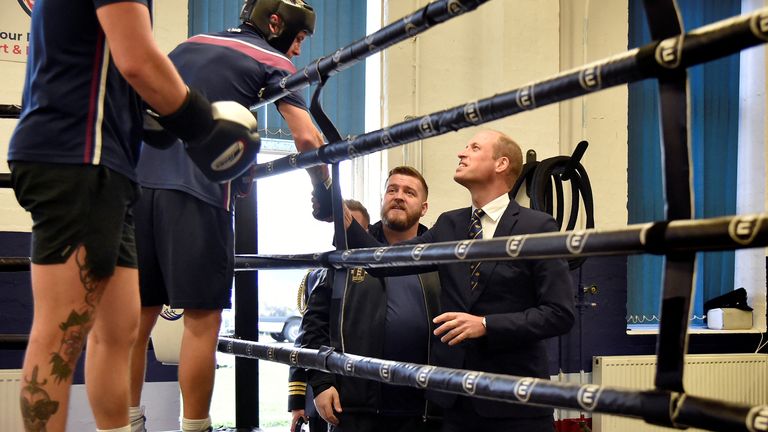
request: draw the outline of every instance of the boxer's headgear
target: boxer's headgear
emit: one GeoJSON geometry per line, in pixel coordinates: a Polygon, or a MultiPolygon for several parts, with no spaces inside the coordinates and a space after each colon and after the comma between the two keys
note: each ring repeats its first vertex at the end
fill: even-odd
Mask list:
{"type": "Polygon", "coordinates": [[[262,33],[267,41],[271,45],[282,53],[287,53],[298,34],[305,30],[310,36],[314,31],[316,17],[313,8],[303,0],[246,0],[240,15],[241,21],[252,25],[262,33]],[[270,18],[272,14],[279,16],[282,21],[282,27],[278,33],[273,33],[270,28],[270,18]]]}

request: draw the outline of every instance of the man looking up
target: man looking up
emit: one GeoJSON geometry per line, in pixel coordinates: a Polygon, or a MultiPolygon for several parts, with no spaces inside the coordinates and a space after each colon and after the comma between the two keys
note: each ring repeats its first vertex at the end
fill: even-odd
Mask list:
{"type": "MultiPolygon", "coordinates": [[[[396,269],[371,269],[369,273],[379,276],[438,270],[442,286],[440,302],[443,313],[433,320],[438,326],[432,346],[434,364],[438,366],[549,379],[548,363],[544,340],[568,332],[574,322],[574,303],[568,266],[564,259],[505,261],[462,262],[420,267],[403,267],[396,269]]],[[[520,206],[507,195],[522,171],[522,153],[518,145],[504,133],[491,130],[482,130],[472,137],[458,156],[459,162],[453,178],[470,192],[472,206],[446,212],[440,215],[432,228],[425,233],[404,243],[416,244],[487,238],[557,231],[557,225],[550,215],[520,206]]],[[[553,431],[553,410],[549,408],[531,407],[437,392],[428,392],[428,398],[444,408],[443,432],[476,431],[553,431]]],[[[349,244],[350,248],[375,247],[381,245],[359,227],[345,211],[349,244]]]]}

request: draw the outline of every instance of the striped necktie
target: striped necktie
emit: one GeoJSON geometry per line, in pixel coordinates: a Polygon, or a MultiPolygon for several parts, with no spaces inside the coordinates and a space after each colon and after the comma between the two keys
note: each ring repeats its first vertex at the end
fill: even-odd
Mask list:
{"type": "MultiPolygon", "coordinates": [[[[468,232],[468,239],[482,239],[483,237],[481,218],[485,213],[482,209],[475,209],[472,215],[468,232]]],[[[478,284],[480,275],[479,270],[480,261],[470,263],[470,284],[471,290],[474,290],[478,284]]]]}

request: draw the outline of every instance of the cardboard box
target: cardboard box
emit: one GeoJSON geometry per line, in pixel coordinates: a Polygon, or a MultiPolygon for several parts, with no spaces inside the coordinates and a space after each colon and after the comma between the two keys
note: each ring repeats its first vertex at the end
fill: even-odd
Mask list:
{"type": "Polygon", "coordinates": [[[748,329],[752,328],[752,311],[747,311],[735,308],[716,308],[714,309],[710,309],[707,313],[707,325],[709,329],[725,330],[748,329]]]}

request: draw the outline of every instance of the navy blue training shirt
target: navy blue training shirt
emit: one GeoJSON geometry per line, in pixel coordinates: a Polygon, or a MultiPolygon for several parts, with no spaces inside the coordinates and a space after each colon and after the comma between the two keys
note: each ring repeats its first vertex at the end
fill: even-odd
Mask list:
{"type": "Polygon", "coordinates": [[[32,11],[30,46],[22,103],[23,107],[20,119],[10,141],[8,160],[76,164],[104,165],[134,180],[141,133],[141,100],[114,65],[104,33],[97,19],[96,9],[109,4],[130,1],[151,7],[151,0],[37,0],[32,11]]]}
{"type": "MultiPolygon", "coordinates": [[[[267,43],[260,34],[246,24],[220,33],[195,35],[177,47],[168,55],[187,85],[201,92],[212,102],[226,100],[235,101],[247,107],[257,102],[259,90],[268,85],[279,83],[282,78],[296,71],[290,60],[267,43]]],[[[190,194],[210,204],[230,210],[232,206],[229,182],[220,184],[209,181],[187,156],[182,143],[178,142],[169,149],[161,150],[144,145],[138,167],[139,181],[143,187],[179,190],[190,194]]],[[[299,94],[290,94],[278,101],[303,108],[307,105],[299,94]]]]}

